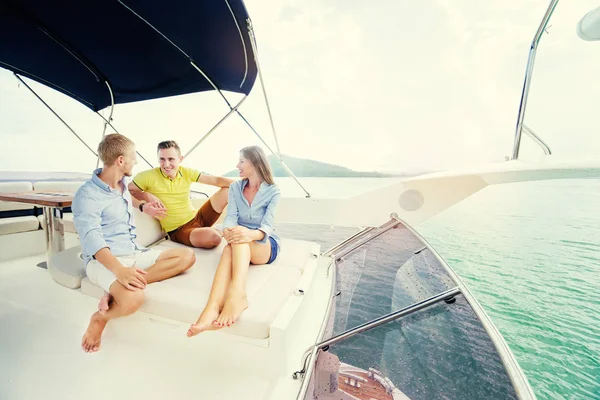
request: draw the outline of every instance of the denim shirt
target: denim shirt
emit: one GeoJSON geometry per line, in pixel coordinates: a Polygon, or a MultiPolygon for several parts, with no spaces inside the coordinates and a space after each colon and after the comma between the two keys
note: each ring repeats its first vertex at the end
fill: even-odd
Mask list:
{"type": "Polygon", "coordinates": [[[281,247],[280,238],[273,233],[274,229],[274,215],[277,204],[281,196],[279,188],[275,185],[270,185],[264,182],[261,183],[260,187],[253,200],[251,206],[243,195],[243,191],[248,182],[247,178],[231,183],[229,190],[229,196],[227,208],[227,215],[223,223],[224,228],[231,228],[239,225],[251,229],[259,229],[265,233],[264,238],[258,241],[260,243],[265,243],[270,235],[277,243],[281,247]]]}
{"type": "Polygon", "coordinates": [[[124,177],[121,182],[124,189],[123,193],[110,187],[97,176],[103,170],[99,168],[94,171],[91,179],[83,184],[77,191],[73,198],[72,207],[75,228],[79,235],[85,266],[91,260],[96,253],[104,247],[108,247],[113,255],[118,256],[131,254],[144,248],[137,245],[135,241],[136,236],[133,218],[133,205],[131,195],[127,188],[127,184],[124,177]]]}

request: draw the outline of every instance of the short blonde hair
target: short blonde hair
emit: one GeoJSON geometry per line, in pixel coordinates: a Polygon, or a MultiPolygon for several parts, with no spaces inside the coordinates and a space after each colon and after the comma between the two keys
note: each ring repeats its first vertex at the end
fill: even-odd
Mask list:
{"type": "Polygon", "coordinates": [[[113,133],[105,136],[98,146],[98,155],[105,165],[109,166],[113,164],[119,156],[125,155],[126,152],[135,146],[133,141],[123,135],[117,133],[113,133]]]}

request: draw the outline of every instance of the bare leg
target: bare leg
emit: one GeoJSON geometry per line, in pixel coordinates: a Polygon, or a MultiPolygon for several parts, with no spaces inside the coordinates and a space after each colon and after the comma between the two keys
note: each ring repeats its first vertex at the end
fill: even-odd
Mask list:
{"type": "Polygon", "coordinates": [[[217,230],[211,227],[205,227],[201,228],[196,228],[191,231],[189,239],[191,243],[194,247],[211,249],[218,246],[222,242],[222,237],[217,230]]]}
{"type": "Polygon", "coordinates": [[[213,323],[217,318],[223,306],[225,297],[231,278],[232,252],[231,245],[227,245],[224,249],[214,277],[213,283],[207,304],[195,324],[191,326],[187,333],[188,338],[206,330],[219,329],[220,327],[213,323]]]}
{"type": "Polygon", "coordinates": [[[229,188],[221,188],[209,198],[212,208],[218,213],[222,213],[227,205],[228,199],[229,188]]]}
{"type": "MultiPolygon", "coordinates": [[[[127,289],[116,280],[110,287],[110,293],[105,293],[100,302],[99,307],[99,311],[93,314],[91,318],[90,323],[82,339],[82,347],[86,353],[99,351],[102,333],[108,321],[112,319],[132,314],[140,308],[144,300],[144,294],[142,290],[132,291],[127,289]],[[108,303],[112,300],[110,308],[108,308],[108,303]]],[[[151,283],[169,278],[179,274],[190,268],[195,263],[195,256],[193,250],[188,248],[182,248],[178,249],[170,249],[161,253],[157,259],[156,263],[147,269],[146,282],[151,283]]]]}
{"type": "Polygon", "coordinates": [[[104,294],[100,300],[99,304],[98,305],[98,311],[100,314],[104,314],[109,308],[109,304],[111,303],[112,297],[109,292],[104,292],[104,294]]]}
{"type": "MultiPolygon", "coordinates": [[[[192,249],[170,249],[161,253],[154,265],[148,268],[149,273],[146,277],[147,283],[150,283],[170,278],[190,268],[195,263],[195,256],[192,249]]],[[[105,292],[98,305],[98,312],[103,315],[109,308],[112,303],[112,297],[110,293],[105,292]]]]}
{"type": "Polygon", "coordinates": [[[108,321],[112,319],[132,314],[140,308],[144,300],[144,294],[142,290],[132,291],[127,289],[116,280],[110,287],[110,293],[113,297],[112,306],[103,314],[97,312],[92,315],[89,325],[82,339],[82,347],[85,352],[90,353],[98,351],[100,347],[102,333],[108,321]]]}
{"type": "MultiPolygon", "coordinates": [[[[189,240],[192,246],[200,248],[208,248],[208,249],[216,247],[222,242],[222,234],[215,229],[207,225],[205,227],[193,229],[190,234],[189,240]]],[[[221,214],[227,205],[229,189],[227,188],[222,188],[209,198],[210,206],[216,213],[221,214]]],[[[201,209],[208,205],[205,203],[201,209]]]]}
{"type": "Polygon", "coordinates": [[[194,251],[190,248],[178,248],[176,249],[170,249],[163,251],[157,259],[156,263],[146,270],[147,274],[145,277],[148,284],[155,282],[160,281],[176,276],[190,268],[195,262],[195,256],[194,251]]]}
{"type": "Polygon", "coordinates": [[[251,261],[255,264],[263,264],[267,262],[269,258],[271,249],[271,245],[268,240],[266,244],[254,242],[232,245],[232,279],[227,294],[223,309],[217,320],[218,326],[229,326],[234,323],[248,306],[246,291],[246,285],[248,269],[251,261]]]}

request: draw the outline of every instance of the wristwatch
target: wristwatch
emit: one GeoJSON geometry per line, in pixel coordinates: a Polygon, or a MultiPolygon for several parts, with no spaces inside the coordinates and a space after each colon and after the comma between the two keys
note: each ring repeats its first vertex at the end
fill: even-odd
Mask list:
{"type": "Polygon", "coordinates": [[[139,207],[140,212],[144,213],[143,212],[143,206],[147,203],[141,203],[140,202],[139,207]]]}

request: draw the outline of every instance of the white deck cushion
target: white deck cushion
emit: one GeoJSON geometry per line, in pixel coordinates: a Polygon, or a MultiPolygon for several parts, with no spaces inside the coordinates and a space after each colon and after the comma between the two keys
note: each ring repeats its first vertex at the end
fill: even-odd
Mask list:
{"type": "MultiPolygon", "coordinates": [[[[315,248],[315,243],[296,240],[282,239],[282,249],[277,259],[273,264],[251,266],[248,276],[247,291],[249,306],[238,322],[226,330],[229,333],[252,338],[268,338],[270,325],[294,290],[315,248]]],[[[150,285],[145,289],[146,301],[142,307],[142,311],[159,316],[188,323],[194,323],[207,301],[216,268],[225,244],[224,240],[219,247],[209,250],[195,248],[196,264],[182,275],[150,285]]],[[[81,288],[81,292],[98,298],[103,294],[103,290],[86,279],[80,248],[76,247],[64,251],[54,256],[48,266],[49,271],[55,281],[69,288],[81,288]]],[[[134,215],[138,243],[144,246],[149,246],[165,236],[158,221],[136,210],[134,215]]],[[[183,245],[169,241],[163,241],[152,248],[159,249],[183,247],[183,245]]]]}
{"type": "Polygon", "coordinates": [[[134,223],[136,227],[136,242],[143,246],[148,247],[167,236],[166,234],[162,229],[160,223],[155,219],[148,215],[141,212],[136,208],[134,208],[134,223]]]}
{"type": "MultiPolygon", "coordinates": [[[[253,338],[268,338],[271,324],[289,297],[293,293],[314,248],[315,244],[310,242],[286,239],[282,239],[282,250],[277,260],[269,265],[252,265],[248,274],[247,291],[249,306],[237,323],[227,330],[228,333],[253,338]]],[[[141,310],[148,313],[188,323],[195,321],[206,303],[220,256],[225,245],[224,240],[219,247],[211,250],[195,249],[196,263],[192,268],[182,275],[150,285],[145,290],[146,300],[141,310]]],[[[53,258],[49,266],[49,270],[55,280],[66,287],[77,288],[80,282],[82,292],[91,296],[100,297],[104,291],[90,282],[88,278],[84,278],[84,270],[78,247],[61,252],[53,258]]],[[[183,245],[165,240],[152,248],[163,249],[182,247],[183,245]]]]}
{"type": "Polygon", "coordinates": [[[39,229],[40,225],[39,220],[34,216],[24,216],[20,217],[16,217],[0,218],[0,235],[12,234],[16,233],[32,231],[39,229]]]}
{"type": "MultiPolygon", "coordinates": [[[[82,259],[80,245],[63,251],[53,256],[48,266],[48,270],[55,281],[64,286],[71,288],[80,288],[82,280],[86,276],[82,259]]],[[[134,220],[136,225],[137,243],[143,246],[147,247],[165,237],[158,221],[134,208],[134,220]]],[[[73,214],[65,213],[63,216],[65,230],[76,233],[73,221],[73,214]]],[[[40,217],[41,224],[44,217],[40,217]]]]}
{"type": "MultiPolygon", "coordinates": [[[[166,233],[163,232],[159,222],[146,214],[141,213],[138,209],[134,209],[134,219],[136,227],[136,234],[137,236],[136,241],[141,245],[147,247],[166,237],[166,233]]],[[[65,232],[77,233],[74,223],[74,218],[72,213],[63,213],[63,222],[65,232]]],[[[40,223],[43,224],[43,216],[39,216],[40,223]]]]}
{"type": "Polygon", "coordinates": [[[69,288],[76,289],[80,287],[82,280],[86,276],[84,264],[81,254],[81,249],[79,245],[54,254],[48,264],[48,270],[53,279],[58,283],[69,288]]]}
{"type": "MultiPolygon", "coordinates": [[[[135,212],[137,242],[144,246],[148,246],[156,242],[167,235],[161,231],[160,224],[150,216],[140,213],[139,210],[135,212]]],[[[64,230],[68,232],[77,233],[74,224],[74,218],[72,213],[63,213],[63,220],[64,230]]],[[[43,223],[43,216],[40,216],[41,223],[43,223]]]]}
{"type": "MultiPolygon", "coordinates": [[[[239,321],[227,329],[227,333],[252,338],[268,338],[270,325],[294,290],[309,259],[314,243],[287,239],[282,239],[282,252],[276,261],[269,265],[253,265],[250,269],[247,282],[247,291],[249,307],[242,315],[239,321]]],[[[215,272],[225,241],[219,247],[211,250],[195,249],[196,263],[192,268],[182,275],[148,286],[145,292],[146,298],[142,311],[152,314],[188,323],[194,323],[207,301],[215,272]]],[[[85,278],[81,285],[82,292],[95,297],[100,297],[104,291],[85,278]]],[[[154,247],[156,249],[166,249],[184,246],[168,240],[154,247]]]]}
{"type": "MultiPolygon", "coordinates": [[[[65,232],[77,233],[74,224],[73,218],[73,214],[71,213],[64,213],[63,216],[63,223],[65,232]]],[[[45,228],[44,223],[45,225],[44,216],[42,215],[38,215],[38,219],[42,227],[45,228]]]]}
{"type": "MultiPolygon", "coordinates": [[[[0,191],[5,193],[10,192],[23,192],[32,191],[34,186],[29,182],[0,182],[0,191]]],[[[0,201],[0,211],[19,210],[24,210],[33,209],[34,207],[31,203],[31,205],[23,203],[11,202],[0,201]]]]}
{"type": "Polygon", "coordinates": [[[77,233],[74,224],[73,218],[73,214],[71,213],[63,213],[63,222],[64,230],[68,232],[77,233]]]}

